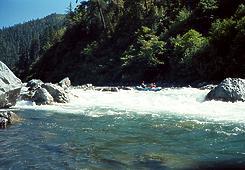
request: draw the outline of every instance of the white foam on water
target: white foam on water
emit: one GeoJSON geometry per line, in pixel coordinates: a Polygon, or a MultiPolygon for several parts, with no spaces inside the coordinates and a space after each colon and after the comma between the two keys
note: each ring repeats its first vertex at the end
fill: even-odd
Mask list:
{"type": "Polygon", "coordinates": [[[15,108],[26,109],[42,110],[57,111],[62,113],[85,114],[92,116],[96,116],[120,114],[124,114],[130,112],[135,112],[139,114],[152,114],[161,116],[167,113],[174,113],[179,115],[201,117],[212,120],[223,121],[233,121],[241,123],[245,123],[245,102],[237,102],[233,103],[229,102],[213,101],[204,101],[204,99],[209,90],[201,90],[193,88],[167,88],[157,92],[145,92],[132,90],[130,91],[110,92],[92,91],[85,91],[78,89],[74,89],[70,91],[70,103],[66,104],[56,104],[48,106],[38,106],[31,102],[19,101],[15,107],[15,108]]]}

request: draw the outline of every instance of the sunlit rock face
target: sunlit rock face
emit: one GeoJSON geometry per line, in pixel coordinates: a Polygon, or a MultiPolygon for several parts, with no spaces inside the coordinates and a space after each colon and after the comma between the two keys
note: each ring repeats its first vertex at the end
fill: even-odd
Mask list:
{"type": "Polygon", "coordinates": [[[5,108],[10,107],[16,104],[16,100],[18,97],[19,96],[22,84],[21,80],[15,76],[13,72],[3,63],[0,60],[0,108],[5,108]]]}
{"type": "Polygon", "coordinates": [[[222,81],[219,85],[208,93],[206,97],[206,100],[219,100],[228,102],[245,101],[245,81],[244,79],[236,78],[226,78],[226,79],[222,81]]]}
{"type": "Polygon", "coordinates": [[[33,97],[32,98],[33,101],[38,105],[43,105],[52,104],[54,100],[53,98],[48,91],[44,88],[40,87],[41,88],[38,88],[35,92],[33,97]]]}
{"type": "Polygon", "coordinates": [[[51,95],[53,98],[55,102],[60,103],[65,103],[69,102],[69,98],[68,95],[63,88],[57,85],[50,83],[46,83],[41,86],[46,89],[51,95]]]}

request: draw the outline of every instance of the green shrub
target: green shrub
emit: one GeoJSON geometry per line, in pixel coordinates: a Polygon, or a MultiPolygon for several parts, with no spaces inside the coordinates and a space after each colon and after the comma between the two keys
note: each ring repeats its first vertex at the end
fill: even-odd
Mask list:
{"type": "Polygon", "coordinates": [[[204,47],[207,43],[208,42],[206,38],[204,37],[198,32],[192,29],[191,29],[183,35],[177,35],[177,37],[171,39],[171,44],[172,44],[174,49],[173,50],[174,55],[177,62],[177,63],[182,64],[191,65],[192,59],[192,58],[196,53],[197,52],[204,47]]]}
{"type": "Polygon", "coordinates": [[[182,8],[179,12],[176,18],[175,22],[181,22],[188,19],[190,17],[191,13],[190,11],[185,8],[182,8]]]}
{"type": "Polygon", "coordinates": [[[232,36],[233,31],[234,33],[234,28],[236,24],[236,22],[231,18],[229,19],[217,20],[213,23],[210,31],[210,35],[211,39],[215,41],[215,40],[219,40],[219,41],[226,37],[232,36]]]}
{"type": "Polygon", "coordinates": [[[235,14],[236,19],[237,18],[240,18],[244,16],[245,16],[245,5],[243,4],[239,5],[239,6],[235,14]]]}
{"type": "Polygon", "coordinates": [[[142,76],[145,72],[146,70],[151,69],[157,68],[157,66],[164,63],[161,58],[165,50],[165,45],[166,43],[160,40],[158,36],[156,36],[152,30],[150,28],[142,26],[140,30],[136,33],[137,37],[136,43],[132,44],[124,53],[121,58],[122,64],[123,69],[126,70],[127,74],[132,74],[132,73],[138,76],[142,76]]]}
{"type": "Polygon", "coordinates": [[[199,6],[203,12],[211,12],[217,9],[218,8],[218,4],[217,0],[200,0],[199,5],[199,6]]]}

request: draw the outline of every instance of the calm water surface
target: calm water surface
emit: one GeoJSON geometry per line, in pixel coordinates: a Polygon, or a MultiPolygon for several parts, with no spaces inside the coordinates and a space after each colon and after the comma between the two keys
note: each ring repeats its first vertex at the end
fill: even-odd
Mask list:
{"type": "Polygon", "coordinates": [[[205,102],[202,101],[207,91],[203,91],[190,89],[167,89],[158,93],[130,92],[109,93],[73,91],[75,95],[70,104],[51,106],[38,106],[20,101],[16,107],[22,109],[17,113],[22,116],[24,121],[0,131],[0,169],[197,169],[245,167],[245,105],[241,103],[205,102]]]}

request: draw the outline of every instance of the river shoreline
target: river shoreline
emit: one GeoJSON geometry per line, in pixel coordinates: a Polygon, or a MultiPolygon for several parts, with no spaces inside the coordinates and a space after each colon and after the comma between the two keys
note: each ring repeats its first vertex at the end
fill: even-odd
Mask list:
{"type": "MultiPolygon", "coordinates": [[[[167,81],[168,80],[164,81],[145,81],[146,85],[147,84],[155,83],[158,87],[165,88],[177,88],[186,87],[201,88],[205,86],[215,86],[219,84],[222,80],[209,81],[195,80],[191,81],[181,80],[173,80],[167,81]]],[[[124,87],[134,87],[138,86],[143,82],[134,82],[130,83],[130,82],[128,83],[114,83],[96,84],[92,84],[96,87],[119,87],[117,88],[124,87]]],[[[74,87],[78,86],[79,87],[83,85],[74,85],[74,87]]],[[[90,84],[92,83],[88,83],[86,84],[90,84]]]]}

